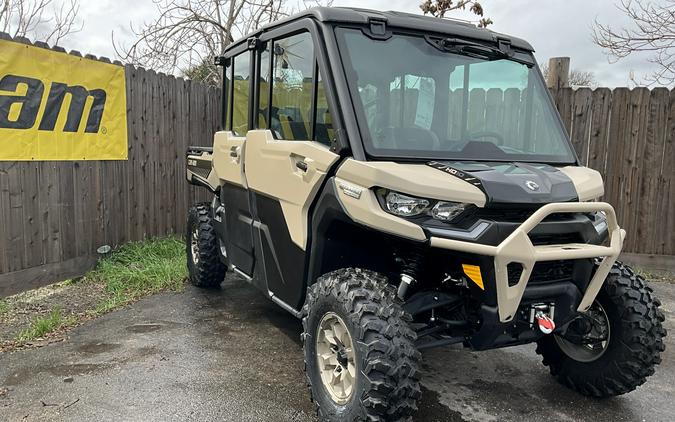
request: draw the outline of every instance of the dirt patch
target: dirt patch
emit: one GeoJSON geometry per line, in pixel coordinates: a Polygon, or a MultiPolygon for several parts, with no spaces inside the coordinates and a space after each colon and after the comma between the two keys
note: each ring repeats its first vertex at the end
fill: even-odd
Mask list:
{"type": "MultiPolygon", "coordinates": [[[[85,276],[75,280],[70,280],[0,299],[0,353],[22,347],[35,347],[63,340],[69,329],[99,315],[129,304],[149,295],[166,290],[182,291],[187,273],[185,264],[184,243],[176,237],[129,243],[120,247],[109,256],[100,261],[96,268],[85,276]]],[[[160,328],[160,326],[141,326],[134,328],[140,332],[149,332],[160,328]]],[[[93,345],[92,352],[109,347],[93,345]]]]}
{"type": "MultiPolygon", "coordinates": [[[[94,316],[93,311],[96,307],[107,295],[103,283],[67,281],[28,291],[4,299],[3,311],[0,315],[0,352],[12,349],[18,345],[17,337],[35,321],[41,318],[46,318],[55,309],[59,309],[64,321],[70,321],[69,326],[79,323],[94,316]]],[[[25,343],[24,346],[37,346],[60,340],[66,327],[62,327],[25,343]]]]}

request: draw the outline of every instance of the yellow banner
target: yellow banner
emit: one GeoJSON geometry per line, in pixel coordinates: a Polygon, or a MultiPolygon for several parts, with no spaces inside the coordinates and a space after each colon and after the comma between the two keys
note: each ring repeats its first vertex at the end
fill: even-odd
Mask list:
{"type": "Polygon", "coordinates": [[[64,53],[4,40],[0,40],[0,160],[127,160],[126,92],[124,67],[78,57],[64,53]]]}

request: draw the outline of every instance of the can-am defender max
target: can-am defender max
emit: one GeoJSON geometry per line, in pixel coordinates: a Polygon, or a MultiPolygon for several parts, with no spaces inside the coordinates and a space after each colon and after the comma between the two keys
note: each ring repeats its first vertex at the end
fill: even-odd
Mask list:
{"type": "Polygon", "coordinates": [[[560,382],[585,395],[603,397],[626,393],[643,384],[660,360],[665,332],[660,304],[643,278],[617,260],[625,235],[610,204],[595,201],[604,194],[600,173],[581,166],[546,88],[528,42],[458,22],[399,13],[320,7],[274,23],[232,44],[216,62],[223,67],[223,129],[214,135],[213,147],[192,147],[187,153],[187,180],[213,191],[213,202],[195,205],[188,213],[187,248],[190,279],[196,286],[218,286],[230,269],[253,284],[272,300],[303,321],[305,368],[311,394],[322,420],[405,420],[414,412],[420,392],[418,367],[421,349],[458,343],[479,350],[536,342],[544,363],[560,382]]]}

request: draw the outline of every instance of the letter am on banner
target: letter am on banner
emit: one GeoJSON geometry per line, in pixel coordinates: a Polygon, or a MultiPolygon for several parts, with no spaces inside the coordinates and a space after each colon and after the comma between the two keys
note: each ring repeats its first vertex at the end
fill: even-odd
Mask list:
{"type": "Polygon", "coordinates": [[[123,66],[96,61],[42,48],[0,39],[0,161],[51,160],[127,160],[126,86],[123,66]]]}

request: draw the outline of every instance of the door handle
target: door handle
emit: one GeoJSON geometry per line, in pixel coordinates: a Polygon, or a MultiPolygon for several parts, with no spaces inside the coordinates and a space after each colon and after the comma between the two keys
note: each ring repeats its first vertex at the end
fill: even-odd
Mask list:
{"type": "Polygon", "coordinates": [[[296,161],[296,167],[302,171],[305,172],[307,172],[308,168],[308,164],[304,161],[296,161]]]}

